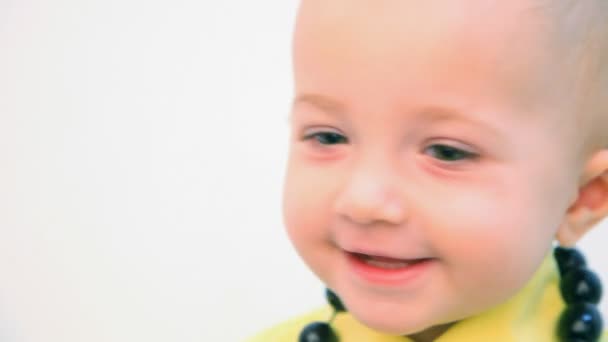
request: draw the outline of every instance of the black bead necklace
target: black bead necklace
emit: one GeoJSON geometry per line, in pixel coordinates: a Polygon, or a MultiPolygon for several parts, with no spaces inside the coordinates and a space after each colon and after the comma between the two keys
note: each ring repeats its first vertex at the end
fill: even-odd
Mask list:
{"type": "Polygon", "coordinates": [[[567,306],[560,316],[558,327],[558,335],[561,342],[593,342],[598,341],[603,329],[602,317],[596,306],[600,301],[602,293],[602,286],[599,278],[595,273],[588,269],[584,256],[577,250],[573,248],[556,247],[553,252],[558,264],[560,276],[560,292],[567,306]]]}
{"type": "Polygon", "coordinates": [[[326,299],[333,309],[333,313],[328,322],[313,322],[305,327],[300,334],[299,338],[299,342],[338,342],[339,340],[338,336],[333,330],[330,325],[338,313],[347,311],[338,296],[332,291],[326,288],[325,291],[325,295],[326,299]]]}
{"type": "MultiPolygon", "coordinates": [[[[557,327],[557,335],[561,342],[597,342],[603,330],[603,323],[601,315],[596,306],[600,301],[602,293],[602,286],[599,278],[595,273],[588,269],[584,256],[577,250],[573,248],[558,247],[554,248],[554,256],[557,262],[560,275],[560,292],[567,306],[560,316],[557,327]]],[[[339,338],[335,331],[331,328],[331,324],[338,313],[347,311],[337,295],[329,289],[325,289],[325,298],[334,310],[328,322],[314,322],[306,326],[299,335],[299,342],[339,342],[339,338]]]]}

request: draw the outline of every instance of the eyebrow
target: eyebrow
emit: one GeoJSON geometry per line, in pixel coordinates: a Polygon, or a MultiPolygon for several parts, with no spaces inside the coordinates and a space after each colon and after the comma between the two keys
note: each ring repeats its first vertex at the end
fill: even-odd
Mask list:
{"type": "MultiPolygon", "coordinates": [[[[299,95],[293,100],[292,107],[293,108],[300,104],[309,104],[325,112],[333,114],[345,113],[347,109],[346,105],[341,102],[325,96],[319,94],[311,93],[305,93],[299,95]]],[[[289,115],[288,119],[292,119],[291,118],[293,111],[289,115]]]]}
{"type": "MultiPolygon", "coordinates": [[[[466,122],[487,130],[489,134],[493,134],[497,137],[502,137],[502,131],[484,120],[465,115],[463,111],[439,105],[428,105],[419,110],[416,118],[421,122],[426,123],[430,123],[442,121],[457,121],[466,122]]],[[[304,93],[299,95],[294,99],[292,108],[299,104],[309,104],[329,114],[341,114],[347,111],[347,106],[343,103],[339,101],[323,95],[315,93],[304,93]]],[[[290,114],[287,120],[290,120],[292,115],[290,114]]]]}

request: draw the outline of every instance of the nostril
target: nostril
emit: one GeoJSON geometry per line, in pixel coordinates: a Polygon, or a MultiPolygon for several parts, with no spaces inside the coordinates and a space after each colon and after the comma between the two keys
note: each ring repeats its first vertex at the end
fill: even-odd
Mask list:
{"type": "Polygon", "coordinates": [[[365,218],[363,217],[355,217],[352,215],[343,215],[346,221],[347,221],[351,223],[356,226],[367,227],[378,224],[381,224],[382,222],[381,220],[365,218]]]}
{"type": "Polygon", "coordinates": [[[398,199],[378,196],[344,196],[336,202],[334,208],[335,212],[347,220],[358,225],[367,226],[377,223],[398,225],[402,223],[406,218],[406,208],[398,199]]]}
{"type": "Polygon", "coordinates": [[[402,224],[403,222],[404,215],[394,215],[383,213],[385,214],[379,213],[381,214],[362,215],[358,216],[346,214],[341,214],[342,218],[346,221],[356,226],[366,227],[377,226],[397,226],[402,224]]]}

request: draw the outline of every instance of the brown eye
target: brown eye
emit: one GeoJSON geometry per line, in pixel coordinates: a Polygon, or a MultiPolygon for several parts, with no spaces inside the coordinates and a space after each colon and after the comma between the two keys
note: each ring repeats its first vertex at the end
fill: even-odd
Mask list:
{"type": "Polygon", "coordinates": [[[446,145],[438,144],[428,146],[427,150],[431,151],[431,155],[437,159],[442,161],[451,162],[463,160],[468,159],[475,159],[478,155],[470,152],[446,145]]]}
{"type": "Polygon", "coordinates": [[[312,134],[306,135],[302,140],[309,140],[313,139],[317,142],[322,145],[328,145],[343,144],[347,142],[347,138],[342,135],[334,132],[318,132],[312,134]]]}

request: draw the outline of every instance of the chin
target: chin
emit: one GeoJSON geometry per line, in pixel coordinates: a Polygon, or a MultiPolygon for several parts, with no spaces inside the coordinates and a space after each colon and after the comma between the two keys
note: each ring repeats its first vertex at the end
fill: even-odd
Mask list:
{"type": "Polygon", "coordinates": [[[379,314],[375,314],[369,310],[364,313],[351,312],[352,315],[360,322],[366,326],[376,331],[387,334],[397,336],[403,336],[415,334],[423,331],[431,327],[433,325],[425,324],[418,317],[413,320],[408,320],[407,317],[389,317],[388,320],[386,315],[379,314]]]}

